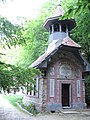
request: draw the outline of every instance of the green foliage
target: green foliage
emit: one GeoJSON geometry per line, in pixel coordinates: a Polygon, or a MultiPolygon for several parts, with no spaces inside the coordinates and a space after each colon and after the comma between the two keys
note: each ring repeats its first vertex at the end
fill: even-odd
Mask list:
{"type": "Polygon", "coordinates": [[[26,41],[26,43],[22,48],[21,46],[21,51],[20,56],[18,60],[16,62],[17,65],[22,67],[26,67],[28,66],[37,59],[40,55],[44,53],[47,47],[48,43],[49,34],[45,28],[43,26],[44,23],[47,18],[52,14],[52,10],[53,10],[55,6],[56,8],[55,4],[57,3],[57,0],[51,0],[47,2],[45,2],[47,3],[42,6],[39,16],[36,19],[27,21],[24,27],[23,36],[26,41]]]}
{"type": "Polygon", "coordinates": [[[14,82],[12,80],[12,72],[10,67],[12,66],[10,65],[8,65],[4,63],[0,62],[0,88],[3,88],[4,91],[9,88],[9,87],[14,85],[14,82]]]}
{"type": "Polygon", "coordinates": [[[88,0],[75,0],[77,1],[69,0],[63,0],[62,3],[63,6],[67,8],[64,16],[62,19],[69,18],[67,19],[74,18],[76,22],[76,26],[74,30],[73,28],[73,32],[72,30],[71,32],[72,36],[71,34],[72,39],[73,39],[77,42],[82,46],[82,51],[85,55],[87,60],[90,62],[90,1],[88,0]]]}
{"type": "Polygon", "coordinates": [[[23,96],[19,95],[4,95],[3,97],[9,101],[13,106],[17,107],[17,103],[15,102],[17,102],[21,103],[23,98],[23,96]]]}
{"type": "MultiPolygon", "coordinates": [[[[11,46],[15,46],[21,44],[25,43],[24,42],[24,40],[22,36],[22,31],[23,31],[22,27],[21,27],[17,25],[12,24],[12,23],[5,18],[4,18],[0,16],[0,44],[1,42],[0,46],[2,45],[3,47],[8,46],[10,48],[11,46]]],[[[14,87],[17,82],[13,80],[14,76],[15,78],[16,76],[19,71],[19,69],[13,65],[7,64],[0,62],[0,88],[3,88],[4,91],[9,90],[10,87],[14,87]]],[[[3,55],[5,54],[1,53],[0,55],[4,56],[3,55]]]]}
{"type": "Polygon", "coordinates": [[[85,86],[86,95],[90,95],[90,75],[86,77],[86,82],[85,80],[86,88],[85,86]]]}
{"type": "MultiPolygon", "coordinates": [[[[62,19],[69,18],[67,19],[74,18],[76,22],[76,27],[71,31],[71,35],[72,39],[73,39],[77,42],[82,46],[82,54],[83,52],[85,56],[88,61],[90,62],[90,0],[75,0],[77,1],[69,0],[63,0],[62,3],[63,6],[67,8],[65,9],[66,11],[64,17],[62,17],[62,19]]],[[[85,78],[86,85],[85,90],[86,88],[86,95],[90,95],[90,75],[85,78]]]]}
{"type": "Polygon", "coordinates": [[[80,14],[81,18],[79,17],[77,17],[77,22],[78,20],[76,28],[72,31],[73,35],[72,34],[73,39],[77,39],[76,40],[82,47],[82,52],[86,54],[85,55],[88,61],[90,62],[90,35],[89,37],[90,33],[90,13],[87,12],[87,13],[81,15],[80,14]]]}
{"type": "Polygon", "coordinates": [[[23,28],[21,26],[12,24],[12,23],[5,18],[4,18],[0,16],[0,41],[4,47],[6,44],[10,49],[10,46],[13,46],[14,44],[14,46],[18,44],[19,46],[19,44],[23,44],[25,41],[23,38],[22,34],[23,28]]]}
{"type": "Polygon", "coordinates": [[[13,94],[15,95],[3,95],[3,97],[9,101],[13,106],[18,107],[17,104],[18,102],[22,107],[22,108],[26,109],[26,110],[34,115],[38,114],[38,111],[36,109],[34,104],[32,103],[31,103],[28,105],[23,104],[23,96],[21,95],[17,95],[13,94]]]}
{"type": "Polygon", "coordinates": [[[34,103],[30,103],[29,105],[26,105],[22,103],[19,103],[21,106],[29,112],[33,114],[34,115],[38,114],[39,113],[36,109],[34,103]]]}
{"type": "MultiPolygon", "coordinates": [[[[24,45],[22,50],[20,51],[22,52],[24,52],[19,55],[20,56],[20,60],[18,56],[18,61],[15,62],[15,65],[18,65],[22,67],[17,67],[13,65],[2,63],[4,64],[0,64],[0,87],[3,88],[4,91],[10,88],[11,87],[25,86],[28,89],[26,90],[30,90],[31,89],[29,85],[31,83],[35,84],[34,83],[36,82],[33,80],[32,80],[36,75],[40,73],[39,70],[38,70],[31,68],[27,68],[27,66],[28,66],[35,60],[44,52],[46,47],[47,47],[48,41],[48,32],[43,28],[43,24],[46,19],[47,16],[49,16],[52,9],[52,5],[57,1],[55,0],[53,1],[51,0],[49,2],[45,4],[42,8],[41,14],[39,15],[37,19],[29,21],[26,23],[24,29],[21,27],[17,25],[14,25],[9,21],[5,18],[0,17],[0,34],[1,36],[0,41],[1,41],[3,45],[7,45],[10,48],[13,44],[15,47],[15,45],[23,43],[26,39],[26,44],[24,45]]],[[[13,56],[16,60],[17,59],[17,55],[15,56],[16,53],[18,53],[18,50],[17,52],[11,51],[13,52],[13,56]]],[[[9,57],[10,61],[11,63],[11,59],[9,57]]],[[[10,56],[10,51],[9,54],[10,56]]],[[[7,57],[6,59],[8,59],[7,57]]]]}
{"type": "Polygon", "coordinates": [[[16,66],[3,63],[0,63],[0,88],[3,88],[4,91],[9,90],[11,87],[16,88],[20,86],[23,86],[27,88],[28,89],[31,87],[29,86],[27,87],[27,85],[31,83],[31,84],[35,84],[35,80],[34,82],[33,78],[40,73],[38,69],[31,68],[27,68],[23,69],[24,68],[16,67],[16,66]]]}
{"type": "MultiPolygon", "coordinates": [[[[30,83],[33,84],[36,82],[32,79],[37,75],[40,74],[39,70],[38,69],[30,68],[19,68],[15,70],[14,71],[15,75],[16,85],[21,85],[27,87],[28,84],[29,85],[30,83]]],[[[27,88],[27,89],[28,89],[29,88],[27,88]]]]}
{"type": "Polygon", "coordinates": [[[24,59],[26,59],[26,63],[29,63],[26,65],[29,65],[36,59],[44,52],[46,47],[47,47],[47,43],[48,39],[47,40],[48,36],[48,32],[44,29],[42,25],[43,25],[43,21],[42,18],[37,20],[33,20],[29,22],[28,22],[25,29],[26,29],[25,34],[25,38],[27,39],[26,42],[26,46],[24,46],[25,54],[24,59]]]}

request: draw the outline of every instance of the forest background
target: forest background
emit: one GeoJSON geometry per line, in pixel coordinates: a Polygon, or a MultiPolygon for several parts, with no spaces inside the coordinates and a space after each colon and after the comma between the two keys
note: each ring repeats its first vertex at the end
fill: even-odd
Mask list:
{"type": "MultiPolygon", "coordinates": [[[[37,18],[33,19],[29,19],[24,18],[24,23],[23,23],[20,25],[14,24],[10,22],[7,18],[0,17],[0,43],[1,41],[0,48],[0,87],[4,89],[2,90],[8,90],[11,86],[15,87],[22,86],[22,85],[26,87],[31,82],[32,84],[32,80],[34,76],[40,73],[41,72],[35,69],[28,68],[32,62],[36,60],[40,55],[44,53],[47,48],[48,44],[49,33],[46,30],[43,26],[43,25],[45,21],[51,14],[55,8],[58,3],[57,4],[57,0],[48,0],[47,2],[42,5],[40,12],[37,18]]],[[[71,38],[82,46],[81,53],[85,56],[89,63],[90,63],[90,0],[74,0],[76,1],[70,0],[61,0],[60,3],[65,11],[65,13],[63,17],[60,19],[68,19],[72,18],[75,19],[76,23],[76,27],[70,32],[70,36],[71,38]]],[[[90,93],[90,75],[88,75],[88,77],[86,79],[86,92],[87,94],[90,93]]],[[[2,3],[3,0],[1,0],[2,3]]]]}

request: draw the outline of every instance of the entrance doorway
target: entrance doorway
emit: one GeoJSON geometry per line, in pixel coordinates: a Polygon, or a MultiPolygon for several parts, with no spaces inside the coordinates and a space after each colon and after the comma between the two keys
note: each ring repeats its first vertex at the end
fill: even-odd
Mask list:
{"type": "Polygon", "coordinates": [[[62,106],[63,108],[68,107],[70,107],[71,95],[71,87],[70,86],[72,85],[68,84],[62,84],[62,106]]]}

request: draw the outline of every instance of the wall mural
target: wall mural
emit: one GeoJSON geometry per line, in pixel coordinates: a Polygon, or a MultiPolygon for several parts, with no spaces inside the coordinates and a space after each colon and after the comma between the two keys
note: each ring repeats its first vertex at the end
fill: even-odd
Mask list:
{"type": "Polygon", "coordinates": [[[72,70],[70,65],[66,64],[62,64],[60,67],[59,71],[60,75],[60,78],[72,78],[72,70]]]}

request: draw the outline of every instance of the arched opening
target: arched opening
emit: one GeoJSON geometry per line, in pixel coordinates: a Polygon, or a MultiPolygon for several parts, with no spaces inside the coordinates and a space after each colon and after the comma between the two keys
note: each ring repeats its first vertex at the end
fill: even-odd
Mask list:
{"type": "Polygon", "coordinates": [[[62,27],[62,32],[66,32],[66,25],[64,24],[60,27],[62,27]]]}
{"type": "Polygon", "coordinates": [[[55,24],[54,25],[54,32],[59,32],[59,24],[57,23],[55,24]]]}
{"type": "Polygon", "coordinates": [[[50,35],[52,32],[52,26],[50,26],[50,35]]]}
{"type": "Polygon", "coordinates": [[[49,29],[50,34],[54,32],[68,32],[68,28],[66,24],[61,24],[57,23],[52,25],[51,25],[49,29]]]}

